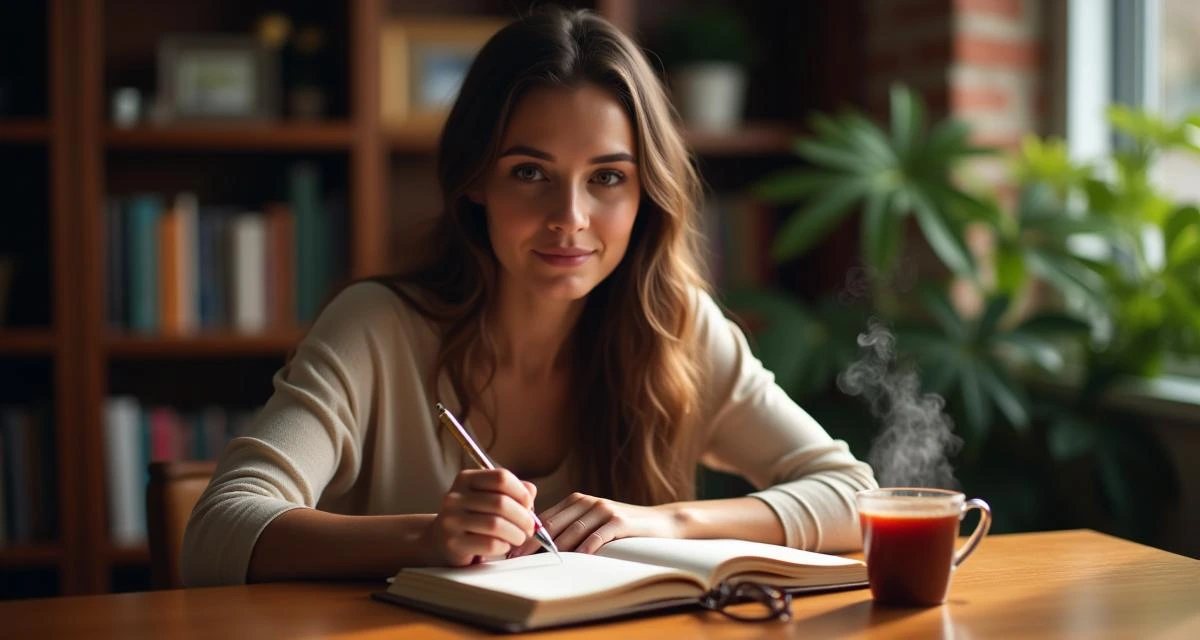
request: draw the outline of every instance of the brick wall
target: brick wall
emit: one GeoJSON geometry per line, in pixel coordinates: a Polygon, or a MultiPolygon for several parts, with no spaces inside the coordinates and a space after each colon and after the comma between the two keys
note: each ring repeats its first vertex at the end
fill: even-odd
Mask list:
{"type": "Polygon", "coordinates": [[[887,90],[893,81],[902,81],[921,93],[934,117],[951,114],[971,125],[978,142],[1013,150],[1026,132],[1045,132],[1046,111],[1043,87],[1043,3],[1038,0],[868,0],[866,41],[867,57],[867,106],[874,114],[886,114],[887,90]]]}

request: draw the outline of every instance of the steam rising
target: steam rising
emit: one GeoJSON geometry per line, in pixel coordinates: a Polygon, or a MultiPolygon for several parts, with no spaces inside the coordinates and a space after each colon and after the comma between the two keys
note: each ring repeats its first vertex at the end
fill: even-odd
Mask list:
{"type": "Polygon", "coordinates": [[[847,395],[861,396],[866,400],[873,415],[883,423],[883,429],[872,445],[868,459],[881,486],[900,486],[958,488],[949,459],[960,449],[961,439],[952,433],[953,422],[943,411],[944,399],[936,394],[921,394],[919,377],[913,367],[893,365],[895,357],[895,338],[880,321],[873,319],[868,324],[868,331],[858,336],[857,342],[864,352],[863,357],[849,366],[838,378],[838,387],[847,395]]]}

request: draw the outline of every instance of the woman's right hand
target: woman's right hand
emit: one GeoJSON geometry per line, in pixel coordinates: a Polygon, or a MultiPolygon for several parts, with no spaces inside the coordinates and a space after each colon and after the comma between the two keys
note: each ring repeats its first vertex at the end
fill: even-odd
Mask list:
{"type": "Polygon", "coordinates": [[[462,470],[444,497],[441,509],[424,533],[422,544],[434,554],[430,564],[452,566],[464,566],[472,563],[476,557],[504,556],[513,548],[521,546],[534,531],[534,521],[530,510],[537,491],[533,484],[521,481],[512,473],[503,469],[487,470],[462,470]]]}

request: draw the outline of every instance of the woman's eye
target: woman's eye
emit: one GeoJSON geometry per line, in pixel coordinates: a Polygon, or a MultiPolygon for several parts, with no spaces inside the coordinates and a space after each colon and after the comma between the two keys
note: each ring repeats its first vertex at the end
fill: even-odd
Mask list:
{"type": "Polygon", "coordinates": [[[541,171],[538,167],[530,165],[521,165],[513,168],[511,172],[512,176],[522,181],[531,182],[543,179],[543,175],[541,171]]]}
{"type": "Polygon", "coordinates": [[[594,179],[594,181],[603,186],[617,186],[624,180],[624,176],[621,172],[613,170],[605,170],[597,173],[594,179]]]}

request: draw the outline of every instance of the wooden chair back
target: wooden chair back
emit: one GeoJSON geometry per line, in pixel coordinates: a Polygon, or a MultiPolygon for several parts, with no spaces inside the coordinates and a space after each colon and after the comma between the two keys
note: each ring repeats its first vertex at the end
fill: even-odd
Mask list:
{"type": "Polygon", "coordinates": [[[217,464],[212,461],[166,461],[150,463],[150,476],[147,492],[147,518],[152,586],[157,589],[182,588],[181,567],[181,555],[184,532],[191,513],[200,496],[207,487],[217,464]]]}

